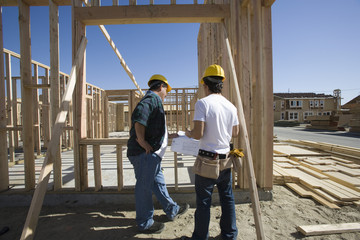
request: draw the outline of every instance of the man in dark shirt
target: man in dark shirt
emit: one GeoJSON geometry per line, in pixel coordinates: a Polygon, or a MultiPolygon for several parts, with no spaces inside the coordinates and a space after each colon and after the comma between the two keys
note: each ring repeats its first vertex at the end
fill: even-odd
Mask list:
{"type": "Polygon", "coordinates": [[[172,90],[165,77],[155,73],[148,82],[149,90],[135,108],[132,114],[130,136],[128,143],[127,155],[134,168],[136,180],[135,192],[136,204],[136,219],[139,230],[145,233],[160,233],[164,228],[164,223],[153,221],[153,216],[154,210],[152,198],[152,192],[156,196],[168,218],[172,220],[186,212],[190,205],[187,204],[180,206],[172,200],[167,190],[163,174],[161,170],[161,161],[167,147],[168,139],[176,136],[178,134],[172,134],[168,135],[166,127],[165,113],[163,107],[163,101],[167,94],[172,90]]]}

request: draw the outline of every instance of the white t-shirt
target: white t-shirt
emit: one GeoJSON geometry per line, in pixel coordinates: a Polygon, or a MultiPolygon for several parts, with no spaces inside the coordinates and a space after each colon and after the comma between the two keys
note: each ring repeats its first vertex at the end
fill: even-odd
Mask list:
{"type": "MultiPolygon", "coordinates": [[[[163,158],[164,155],[168,144],[168,135],[167,128],[166,124],[165,125],[165,132],[163,141],[161,147],[154,153],[156,154],[161,158],[163,158]]],[[[166,123],[166,117],[165,118],[165,123],[166,123]]]]}
{"type": "Polygon", "coordinates": [[[235,106],[223,96],[219,94],[211,94],[201,99],[196,102],[195,106],[194,121],[200,121],[205,122],[205,127],[204,131],[203,136],[200,140],[200,149],[208,151],[215,152],[221,154],[225,154],[229,152],[230,148],[229,144],[232,136],[232,130],[233,126],[239,125],[239,122],[237,114],[237,110],[235,106]]]}

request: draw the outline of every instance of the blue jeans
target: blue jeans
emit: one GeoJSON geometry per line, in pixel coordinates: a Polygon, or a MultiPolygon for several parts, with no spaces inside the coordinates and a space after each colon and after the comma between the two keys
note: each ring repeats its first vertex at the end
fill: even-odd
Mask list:
{"type": "Polygon", "coordinates": [[[215,183],[217,186],[221,204],[222,215],[220,221],[221,235],[222,239],[229,239],[236,240],[238,231],[236,225],[235,203],[232,188],[232,178],[231,169],[226,169],[221,171],[218,179],[214,179],[206,178],[195,174],[195,181],[196,199],[197,207],[195,213],[195,226],[193,234],[191,239],[198,240],[208,239],[208,233],[210,218],[210,210],[213,190],[215,183]]]}
{"type": "Polygon", "coordinates": [[[136,208],[136,221],[139,229],[144,230],[152,226],[154,222],[153,217],[154,210],[152,196],[152,192],[156,196],[168,218],[173,219],[179,211],[179,206],[172,199],[169,195],[166,186],[164,177],[161,168],[161,158],[154,153],[149,154],[143,153],[136,156],[128,156],[129,159],[134,168],[136,180],[135,192],[136,208]]]}

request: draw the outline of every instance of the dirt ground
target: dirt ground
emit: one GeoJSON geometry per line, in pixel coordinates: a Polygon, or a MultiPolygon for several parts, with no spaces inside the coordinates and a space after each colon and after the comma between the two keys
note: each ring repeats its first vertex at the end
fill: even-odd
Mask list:
{"type": "MultiPolygon", "coordinates": [[[[160,234],[147,235],[138,233],[135,224],[135,211],[131,209],[124,209],[120,206],[68,207],[64,206],[50,207],[43,206],[35,235],[36,240],[85,239],[83,240],[126,239],[177,239],[184,235],[191,236],[194,225],[194,205],[190,208],[188,212],[174,222],[166,221],[166,217],[161,209],[156,209],[154,219],[165,222],[165,230],[160,234]]],[[[332,239],[360,239],[360,233],[350,233],[326,235],[313,237],[305,237],[295,229],[297,225],[327,224],[360,222],[360,207],[345,206],[338,210],[333,210],[318,204],[310,199],[302,198],[285,187],[279,186],[274,186],[274,200],[261,202],[262,221],[266,239],[279,240],[286,239],[332,239]]],[[[9,231],[0,236],[0,240],[9,240],[20,239],[28,208],[24,207],[17,207],[5,208],[0,206],[0,230],[5,226],[9,226],[9,231]]],[[[247,240],[256,239],[255,226],[251,204],[236,204],[237,222],[239,232],[238,239],[247,240]]],[[[210,239],[220,239],[219,219],[221,214],[220,206],[213,206],[211,210],[211,221],[209,229],[210,239]]]]}

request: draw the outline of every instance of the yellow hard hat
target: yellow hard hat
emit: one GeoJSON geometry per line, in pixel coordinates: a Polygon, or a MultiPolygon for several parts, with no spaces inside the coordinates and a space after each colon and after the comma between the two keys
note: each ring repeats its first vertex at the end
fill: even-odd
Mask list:
{"type": "Polygon", "coordinates": [[[225,74],[223,69],[220,65],[214,64],[212,64],[206,69],[203,76],[201,80],[201,84],[204,84],[204,80],[203,80],[205,77],[214,76],[222,77],[222,81],[226,80],[225,79],[225,74]]]}
{"type": "Polygon", "coordinates": [[[156,74],[152,75],[152,76],[148,82],[148,86],[150,87],[150,85],[151,81],[156,80],[162,81],[163,82],[167,84],[167,92],[170,92],[171,90],[172,89],[167,80],[163,75],[157,74],[156,74]]]}

